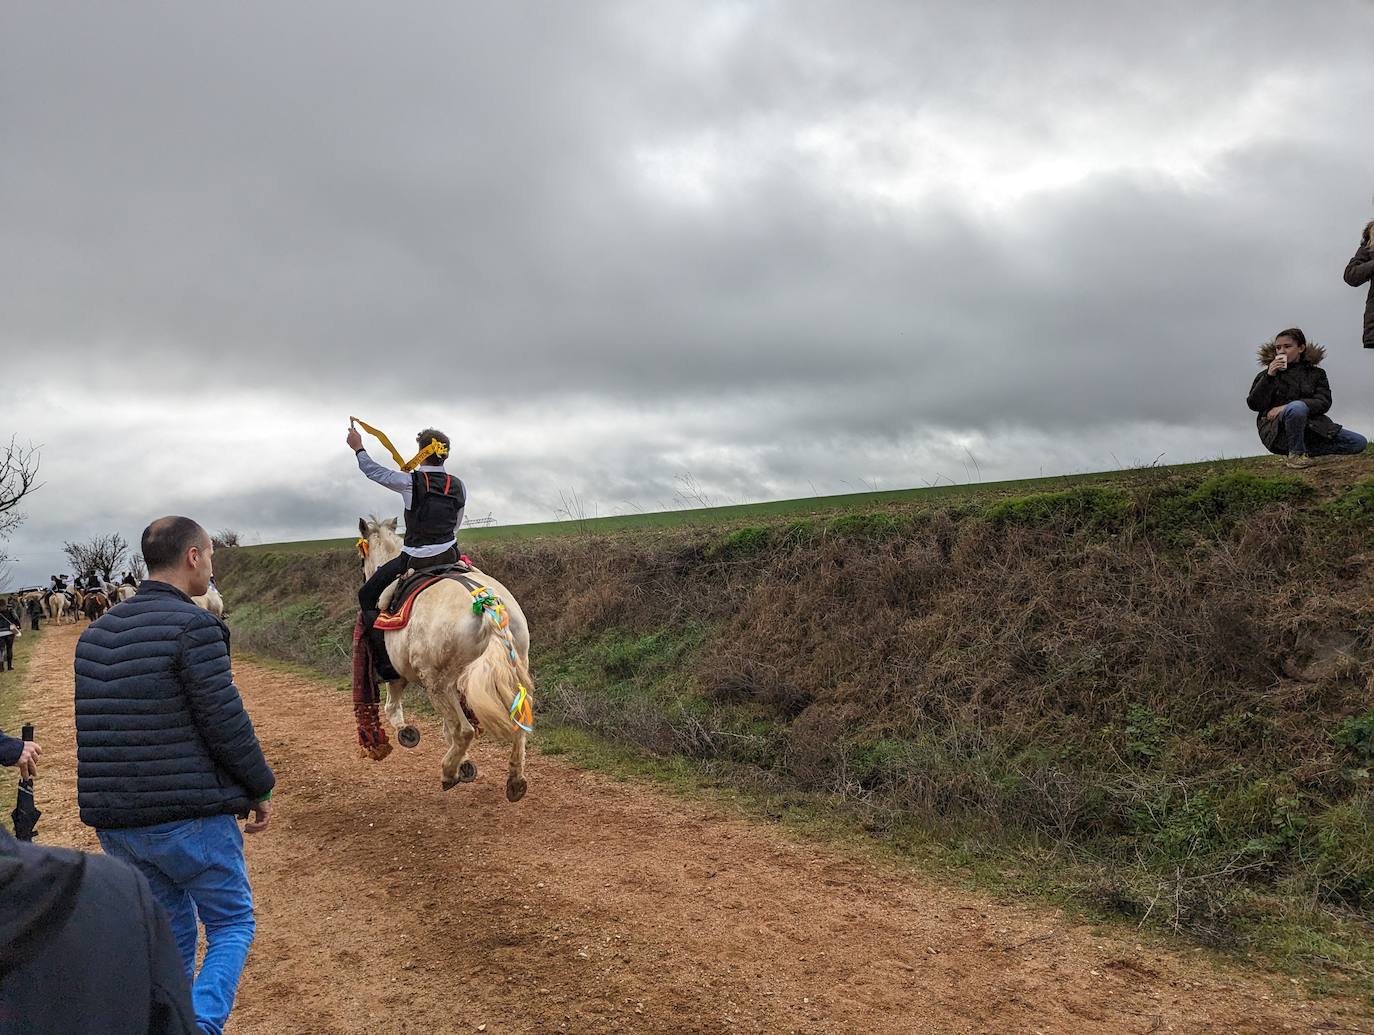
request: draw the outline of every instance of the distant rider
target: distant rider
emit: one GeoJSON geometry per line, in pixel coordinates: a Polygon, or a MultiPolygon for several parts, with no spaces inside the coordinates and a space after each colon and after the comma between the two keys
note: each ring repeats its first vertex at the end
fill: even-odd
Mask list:
{"type": "MultiPolygon", "coordinates": [[[[345,441],[355,453],[359,467],[367,478],[400,494],[403,500],[405,521],[404,549],[397,557],[378,567],[372,577],[365,582],[357,597],[369,630],[377,616],[379,598],[389,584],[410,568],[426,568],[455,563],[459,560],[455,534],[462,520],[466,501],[466,489],[461,479],[448,473],[444,467],[444,456],[434,454],[410,473],[392,470],[379,464],[368,455],[359,432],[351,427],[345,441]]],[[[442,445],[446,456],[451,440],[442,432],[430,427],[418,433],[416,441],[422,450],[436,441],[442,445]]]]}

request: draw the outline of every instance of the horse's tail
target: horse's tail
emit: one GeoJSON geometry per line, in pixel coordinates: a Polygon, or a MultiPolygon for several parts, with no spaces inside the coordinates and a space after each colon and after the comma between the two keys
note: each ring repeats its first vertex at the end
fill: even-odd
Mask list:
{"type": "Polygon", "coordinates": [[[532,715],[534,684],[525,661],[518,656],[512,660],[502,637],[494,634],[490,637],[485,652],[469,666],[464,676],[464,690],[468,707],[477,718],[483,734],[489,734],[506,743],[513,742],[521,731],[516,719],[529,726],[528,716],[532,715]],[[511,713],[523,687],[525,694],[524,706],[511,713]]]}

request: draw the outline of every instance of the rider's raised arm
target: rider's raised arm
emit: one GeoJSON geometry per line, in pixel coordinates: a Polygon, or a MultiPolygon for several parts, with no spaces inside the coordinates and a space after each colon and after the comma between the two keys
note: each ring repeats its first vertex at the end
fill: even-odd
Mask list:
{"type": "Polygon", "coordinates": [[[405,496],[409,494],[412,479],[409,474],[387,468],[371,459],[364,448],[355,452],[359,468],[367,478],[405,496]]]}

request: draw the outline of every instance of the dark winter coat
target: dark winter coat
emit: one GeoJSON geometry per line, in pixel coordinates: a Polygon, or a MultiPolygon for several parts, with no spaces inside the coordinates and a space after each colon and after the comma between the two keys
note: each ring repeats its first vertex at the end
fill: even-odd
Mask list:
{"type": "Polygon", "coordinates": [[[189,982],[176,941],[142,874],[115,858],[21,843],[6,831],[0,830],[0,1035],[64,1035],[81,1032],[99,1032],[108,1035],[197,1035],[189,982]]]}
{"type": "Polygon", "coordinates": [[[23,742],[20,738],[12,737],[0,730],[0,766],[10,767],[17,764],[22,754],[23,742]]]}
{"type": "Polygon", "coordinates": [[[1347,284],[1357,287],[1369,283],[1369,288],[1364,312],[1362,341],[1365,348],[1374,348],[1374,249],[1371,245],[1371,232],[1374,228],[1374,222],[1366,227],[1359,246],[1344,271],[1344,278],[1347,284]]]}
{"type": "Polygon", "coordinates": [[[76,650],[75,709],[78,754],[77,787],[81,821],[102,829],[142,826],[226,814],[243,815],[272,790],[275,782],[231,675],[228,627],[173,586],[158,581],[144,581],[133,598],[114,607],[82,633],[76,650]]]}
{"type": "MultiPolygon", "coordinates": [[[[1298,362],[1272,376],[1262,369],[1252,384],[1247,400],[1250,409],[1257,412],[1257,427],[1262,443],[1273,453],[1287,452],[1286,436],[1280,420],[1267,420],[1265,414],[1273,407],[1300,400],[1307,403],[1310,414],[1305,434],[1329,440],[1340,432],[1341,427],[1326,415],[1333,401],[1327,373],[1319,365],[1325,357],[1325,348],[1310,342],[1298,362]]],[[[1266,368],[1278,352],[1271,341],[1258,350],[1259,362],[1266,368]]]]}

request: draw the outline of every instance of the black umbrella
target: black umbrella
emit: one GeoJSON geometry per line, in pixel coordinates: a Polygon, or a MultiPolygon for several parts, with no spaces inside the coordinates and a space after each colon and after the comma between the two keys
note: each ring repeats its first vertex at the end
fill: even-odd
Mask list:
{"type": "MultiPolygon", "coordinates": [[[[35,802],[32,777],[19,780],[16,804],[11,814],[15,838],[28,842],[34,840],[36,824],[41,814],[35,802]]],[[[34,740],[34,729],[32,724],[25,724],[22,728],[21,739],[26,742],[34,740]]]]}

